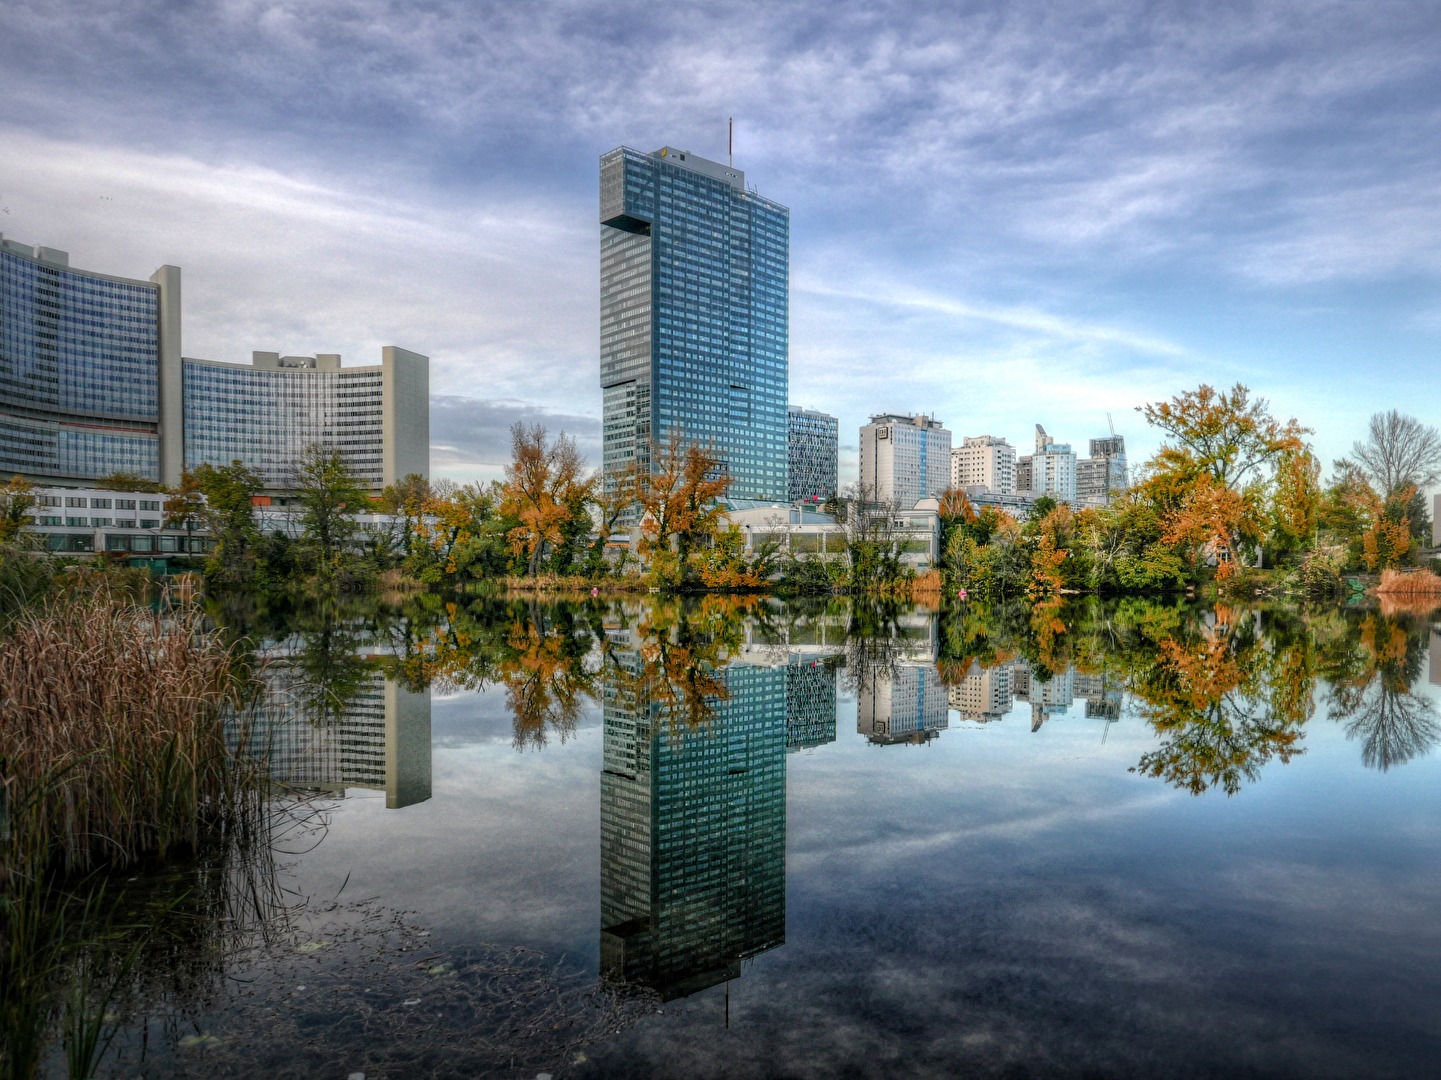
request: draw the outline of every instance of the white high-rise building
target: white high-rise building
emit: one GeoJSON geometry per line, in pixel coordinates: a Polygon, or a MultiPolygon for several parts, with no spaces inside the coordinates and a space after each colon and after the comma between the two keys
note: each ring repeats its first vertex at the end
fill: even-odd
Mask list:
{"type": "Polygon", "coordinates": [[[921,415],[877,414],[860,430],[860,484],[872,499],[908,509],[921,499],[938,497],[950,486],[952,435],[937,419],[921,415]]]}
{"type": "Polygon", "coordinates": [[[1077,457],[1068,444],[1058,443],[1037,423],[1035,452],[1031,459],[1031,489],[1037,493],[1049,496],[1058,502],[1075,503],[1076,496],[1077,457]]]}
{"type": "Polygon", "coordinates": [[[985,435],[976,437],[965,437],[961,446],[951,451],[951,485],[957,489],[981,485],[996,494],[1014,494],[1016,490],[1016,450],[1003,438],[985,435]]]}

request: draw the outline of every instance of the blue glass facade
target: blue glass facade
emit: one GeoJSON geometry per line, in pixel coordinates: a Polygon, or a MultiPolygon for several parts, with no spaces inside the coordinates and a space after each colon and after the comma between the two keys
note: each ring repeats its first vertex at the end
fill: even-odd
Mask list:
{"type": "MultiPolygon", "coordinates": [[[[733,665],[712,673],[724,685],[725,697],[712,700],[713,714],[694,725],[635,689],[629,678],[607,680],[604,710],[604,769],[601,779],[601,970],[609,978],[650,987],[668,999],[682,997],[740,974],[741,962],[782,944],[785,936],[787,669],[733,665]]],[[[623,667],[638,671],[645,663],[638,651],[620,654],[623,667]]]]}
{"type": "Polygon", "coordinates": [[[19,472],[31,477],[98,478],[120,470],[159,480],[159,286],[90,274],[26,253],[27,249],[7,242],[0,250],[0,473],[19,472]]]}
{"type": "Polygon", "coordinates": [[[787,495],[788,294],[789,210],[746,189],[740,172],[668,147],[651,155],[620,147],[601,158],[601,384],[603,392],[604,467],[608,479],[678,431],[685,439],[712,446],[732,481],[731,497],[783,502],[787,495]]]}
{"type": "Polygon", "coordinates": [[[341,452],[354,475],[377,493],[385,484],[384,457],[383,373],[380,367],[329,370],[264,368],[186,359],[184,363],[184,460],[190,469],[204,463],[221,467],[239,459],[261,476],[267,490],[286,490],[291,486],[296,462],[306,447],[315,443],[341,452]]]}

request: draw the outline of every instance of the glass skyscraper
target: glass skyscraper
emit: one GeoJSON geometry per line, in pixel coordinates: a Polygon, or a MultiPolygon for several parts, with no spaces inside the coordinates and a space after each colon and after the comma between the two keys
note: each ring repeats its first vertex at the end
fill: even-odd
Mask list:
{"type": "Polygon", "coordinates": [[[788,501],[824,502],[836,496],[838,483],[838,419],[827,414],[792,406],[789,410],[788,501]]]}
{"type": "Polygon", "coordinates": [[[93,479],[122,470],[152,481],[161,480],[162,330],[165,285],[172,274],[178,292],[178,271],[165,267],[150,281],[129,280],[72,268],[64,251],[20,244],[0,237],[0,475],[19,473],[35,479],[64,478],[93,479]]]}
{"type": "Polygon", "coordinates": [[[712,447],[732,480],[731,498],[780,502],[787,498],[788,282],[789,210],[747,189],[743,172],[669,147],[647,154],[622,146],[600,158],[601,275],[600,374],[603,396],[603,465],[608,484],[636,459],[648,462],[650,444],[664,444],[673,434],[712,447]]]}

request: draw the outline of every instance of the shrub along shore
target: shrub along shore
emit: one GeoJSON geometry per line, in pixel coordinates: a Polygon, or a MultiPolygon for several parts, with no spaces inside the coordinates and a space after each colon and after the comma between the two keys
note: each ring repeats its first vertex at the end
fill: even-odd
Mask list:
{"type": "MultiPolygon", "coordinates": [[[[944,595],[1044,601],[1066,593],[1149,594],[1215,589],[1220,593],[1322,597],[1345,592],[1345,578],[1422,565],[1431,527],[1423,491],[1441,479],[1441,433],[1396,411],[1372,416],[1368,436],[1332,466],[1328,484],[1300,421],[1279,419],[1243,385],[1224,390],[1204,386],[1138,409],[1160,438],[1160,448],[1104,506],[1074,508],[1043,496],[1023,523],[995,506],[974,506],[964,490],[947,491],[939,500],[939,577],[919,575],[902,558],[907,540],[891,526],[896,510],[862,489],[826,504],[843,535],[842,552],[794,553],[776,538],[786,526],[766,530],[766,541],[751,545],[723,511],[731,483],[713,451],[676,436],[650,448],[648,460],[602,482],[565,433],[553,439],[538,425],[515,424],[505,479],[483,486],[409,476],[370,499],[337,452],[309,446],[295,477],[298,535],[261,534],[253,506],[261,481],[242,464],[198,467],[164,501],[167,525],[203,529],[216,543],[202,567],[209,588],[331,594],[338,591],[533,592],[773,592],[783,595],[846,593],[902,597],[944,595]],[[633,545],[609,542],[625,522],[636,522],[633,545]],[[384,513],[361,524],[357,510],[384,513]]],[[[0,545],[18,538],[26,506],[22,479],[0,492],[0,545]]],[[[136,486],[134,477],[116,477],[115,486],[136,486]]]]}

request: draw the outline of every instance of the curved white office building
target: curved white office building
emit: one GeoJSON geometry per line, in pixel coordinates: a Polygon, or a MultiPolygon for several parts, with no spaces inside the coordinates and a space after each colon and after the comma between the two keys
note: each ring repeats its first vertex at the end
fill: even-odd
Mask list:
{"type": "Polygon", "coordinates": [[[0,236],[0,477],[18,473],[40,484],[83,486],[121,471],[173,487],[185,469],[241,461],[260,474],[269,493],[288,491],[301,453],[313,442],[339,451],[373,493],[409,473],[429,473],[428,358],[388,345],[378,365],[342,368],[339,355],[289,356],[256,351],[249,365],[181,357],[180,268],[163,266],[146,282],[71,268],[67,252],[21,244],[0,236]]]}
{"type": "Polygon", "coordinates": [[[261,476],[268,492],[290,489],[298,453],[313,442],[341,452],[352,471],[374,492],[410,473],[428,475],[428,358],[396,347],[384,347],[380,365],[342,368],[339,355],[284,356],[271,352],[254,352],[251,366],[184,358],[184,456],[189,468],[205,463],[220,466],[240,459],[261,476]]]}

